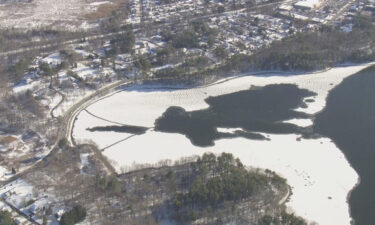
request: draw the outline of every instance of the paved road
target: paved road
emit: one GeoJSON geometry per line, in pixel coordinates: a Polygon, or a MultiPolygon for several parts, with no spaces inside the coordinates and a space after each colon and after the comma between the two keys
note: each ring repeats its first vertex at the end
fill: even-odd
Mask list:
{"type": "Polygon", "coordinates": [[[62,124],[65,124],[65,126],[63,125],[59,131],[58,140],[65,138],[73,145],[75,145],[74,140],[71,138],[72,134],[73,124],[76,117],[79,113],[82,110],[97,100],[101,97],[107,94],[112,90],[120,86],[132,83],[132,81],[126,80],[121,80],[114,83],[101,88],[95,92],[85,97],[78,102],[71,106],[69,110],[65,113],[62,120],[62,124]]]}

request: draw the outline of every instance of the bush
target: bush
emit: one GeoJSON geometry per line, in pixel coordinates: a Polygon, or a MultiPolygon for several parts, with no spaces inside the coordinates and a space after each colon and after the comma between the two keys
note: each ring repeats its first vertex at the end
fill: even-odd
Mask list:
{"type": "Polygon", "coordinates": [[[39,68],[43,75],[45,76],[49,76],[53,75],[53,70],[48,63],[43,63],[39,65],[39,68]]]}
{"type": "Polygon", "coordinates": [[[108,53],[111,55],[115,55],[119,53],[121,54],[126,53],[132,53],[135,42],[135,36],[133,30],[130,28],[123,33],[117,36],[113,39],[110,41],[112,49],[111,52],[108,53]]]}
{"type": "Polygon", "coordinates": [[[135,67],[136,67],[140,70],[145,71],[149,71],[151,67],[151,64],[147,58],[143,55],[141,56],[139,56],[137,60],[134,63],[135,67]]]}
{"type": "Polygon", "coordinates": [[[222,60],[223,59],[227,58],[229,54],[227,50],[224,48],[222,47],[218,47],[214,49],[214,54],[216,58],[217,56],[217,58],[222,60]]]}
{"type": "Polygon", "coordinates": [[[64,139],[59,140],[58,145],[60,148],[64,148],[68,146],[68,140],[66,138],[62,138],[64,139]]]}
{"type": "Polygon", "coordinates": [[[15,223],[11,216],[11,214],[7,211],[0,211],[0,225],[14,225],[15,223]]]}
{"type": "Polygon", "coordinates": [[[107,184],[107,190],[109,190],[111,192],[117,194],[115,193],[120,193],[121,191],[121,184],[116,177],[111,177],[107,184]]]}
{"type": "Polygon", "coordinates": [[[178,34],[172,38],[172,45],[176,48],[194,48],[198,47],[199,42],[199,38],[197,34],[192,30],[186,30],[179,34],[178,34]]]}
{"type": "Polygon", "coordinates": [[[76,206],[70,211],[63,214],[60,221],[60,225],[73,225],[77,223],[82,222],[86,217],[86,209],[83,207],[79,205],[77,206],[76,206]]]}
{"type": "Polygon", "coordinates": [[[279,224],[298,225],[307,225],[306,221],[303,219],[294,215],[295,214],[289,214],[282,210],[280,218],[278,215],[277,217],[275,216],[266,215],[261,218],[258,223],[260,225],[275,225],[279,224]]]}
{"type": "Polygon", "coordinates": [[[15,81],[15,82],[19,82],[24,77],[24,73],[27,72],[30,62],[30,60],[28,59],[21,59],[15,64],[10,67],[10,73],[15,81]]]}

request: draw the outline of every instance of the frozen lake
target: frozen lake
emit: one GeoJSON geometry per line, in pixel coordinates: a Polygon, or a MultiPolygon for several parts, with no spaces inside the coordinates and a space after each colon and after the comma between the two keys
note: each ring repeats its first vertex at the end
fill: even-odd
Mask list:
{"type": "Polygon", "coordinates": [[[291,76],[274,76],[262,77],[248,76],[225,80],[206,86],[188,89],[175,89],[158,84],[152,85],[138,85],[124,88],[113,94],[107,96],[88,107],[79,114],[74,125],[73,136],[77,142],[94,141],[114,166],[118,172],[125,172],[136,168],[139,164],[154,165],[163,160],[178,160],[182,158],[209,152],[217,153],[230,152],[248,166],[271,169],[287,179],[293,193],[287,206],[298,215],[322,225],[349,225],[351,220],[347,200],[348,194],[358,181],[358,176],[347,160],[345,156],[328,137],[311,138],[316,113],[324,109],[329,91],[339,84],[347,77],[367,67],[368,65],[335,68],[325,72],[291,76]]]}

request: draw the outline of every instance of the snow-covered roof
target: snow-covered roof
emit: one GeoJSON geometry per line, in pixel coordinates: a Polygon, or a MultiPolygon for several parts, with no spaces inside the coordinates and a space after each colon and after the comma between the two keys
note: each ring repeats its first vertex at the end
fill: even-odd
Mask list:
{"type": "Polygon", "coordinates": [[[322,0],[301,0],[303,1],[299,1],[293,5],[297,6],[296,7],[306,8],[307,9],[311,9],[319,6],[322,2],[322,0]]]}

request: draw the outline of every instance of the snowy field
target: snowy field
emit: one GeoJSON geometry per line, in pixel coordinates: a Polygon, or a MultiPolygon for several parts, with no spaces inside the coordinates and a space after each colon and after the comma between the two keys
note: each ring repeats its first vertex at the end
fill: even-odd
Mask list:
{"type": "Polygon", "coordinates": [[[0,4],[0,27],[5,28],[16,28],[25,29],[40,28],[50,26],[65,28],[70,28],[73,30],[90,28],[93,25],[88,24],[85,15],[95,12],[98,8],[100,6],[104,4],[110,4],[110,1],[102,1],[94,0],[90,1],[80,0],[60,0],[56,1],[46,0],[34,0],[29,3],[18,3],[0,4]]]}
{"type": "MultiPolygon", "coordinates": [[[[303,75],[283,76],[246,76],[222,80],[207,86],[190,89],[172,89],[160,86],[134,86],[107,96],[88,107],[78,115],[74,126],[73,135],[77,142],[94,141],[113,164],[119,172],[128,171],[141,164],[155,165],[162,160],[176,160],[194,155],[201,155],[205,152],[219,153],[224,152],[230,152],[241,159],[245,165],[252,167],[267,168],[272,170],[285,177],[292,188],[292,196],[286,205],[298,215],[322,225],[350,225],[349,208],[347,202],[347,196],[358,180],[358,176],[345,158],[343,154],[329,138],[323,138],[306,140],[295,134],[282,135],[264,134],[271,141],[263,141],[251,140],[243,138],[223,139],[216,141],[214,146],[203,148],[192,145],[189,139],[180,134],[155,132],[152,128],[156,119],[160,117],[169,106],[181,106],[187,111],[203,109],[209,107],[204,100],[210,96],[217,96],[249,89],[252,85],[261,86],[272,84],[296,84],[298,87],[314,91],[318,95],[304,100],[308,107],[295,109],[312,115],[324,109],[328,92],[337,85],[345,78],[369,66],[369,64],[335,68],[324,72],[303,75]],[[122,124],[151,127],[145,134],[139,135],[111,132],[91,132],[86,129],[97,126],[120,125],[122,124]]],[[[309,126],[313,124],[313,119],[292,119],[287,122],[301,126],[309,126]]],[[[227,132],[234,132],[234,129],[227,129],[227,132]]]]}

